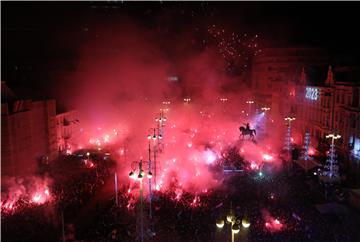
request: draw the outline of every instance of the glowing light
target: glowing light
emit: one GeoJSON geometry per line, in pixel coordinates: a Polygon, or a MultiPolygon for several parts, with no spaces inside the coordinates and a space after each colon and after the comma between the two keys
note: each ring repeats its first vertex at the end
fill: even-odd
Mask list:
{"type": "Polygon", "coordinates": [[[317,88],[310,87],[306,87],[306,91],[305,98],[311,100],[318,100],[319,93],[319,89],[317,88]]]}
{"type": "Polygon", "coordinates": [[[205,158],[205,162],[208,164],[213,164],[216,159],[216,155],[210,150],[209,149],[205,151],[204,154],[205,158]]]}
{"type": "Polygon", "coordinates": [[[221,219],[216,222],[216,226],[221,229],[222,228],[224,227],[224,220],[221,219]]]}
{"type": "Polygon", "coordinates": [[[104,143],[109,143],[110,139],[110,136],[106,134],[103,139],[104,141],[104,143]]]}
{"type": "Polygon", "coordinates": [[[48,197],[50,194],[48,188],[47,190],[46,188],[44,192],[48,197]]]}
{"type": "Polygon", "coordinates": [[[185,98],[183,99],[185,103],[190,103],[191,102],[191,98],[185,98]]]}
{"type": "Polygon", "coordinates": [[[239,233],[240,229],[240,226],[238,224],[234,224],[232,227],[232,232],[235,234],[239,233]]]}
{"type": "MultiPolygon", "coordinates": [[[[132,170],[129,174],[129,177],[133,179],[136,179],[136,176],[134,172],[132,170]]],[[[130,189],[129,188],[129,190],[130,190],[130,189]]]]}
{"type": "Polygon", "coordinates": [[[284,226],[280,221],[279,219],[268,218],[268,220],[265,224],[265,227],[271,232],[276,232],[282,230],[282,229],[284,226]]]}
{"type": "Polygon", "coordinates": [[[273,160],[273,156],[272,156],[268,154],[263,154],[263,158],[265,161],[269,161],[273,160]]]}
{"type": "Polygon", "coordinates": [[[38,203],[39,203],[42,196],[41,194],[37,194],[32,197],[33,202],[38,203]]]}
{"type": "Polygon", "coordinates": [[[251,161],[250,168],[253,170],[258,170],[259,168],[259,167],[256,163],[252,162],[251,161]]]}
{"type": "Polygon", "coordinates": [[[314,148],[310,147],[308,153],[310,155],[314,155],[315,153],[315,152],[314,148]]]}
{"type": "Polygon", "coordinates": [[[250,223],[247,219],[243,218],[245,219],[242,219],[242,226],[245,228],[249,228],[250,227],[250,223]]]}
{"type": "Polygon", "coordinates": [[[150,180],[152,177],[152,173],[149,171],[147,175],[147,176],[150,180]]]}

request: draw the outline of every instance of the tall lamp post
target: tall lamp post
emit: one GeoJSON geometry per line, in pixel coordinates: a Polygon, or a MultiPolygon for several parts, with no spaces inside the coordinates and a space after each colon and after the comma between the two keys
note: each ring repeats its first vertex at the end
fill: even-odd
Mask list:
{"type": "Polygon", "coordinates": [[[268,107],[262,107],[261,110],[265,113],[271,109],[268,107]]]}
{"type": "Polygon", "coordinates": [[[335,180],[339,178],[339,170],[337,164],[335,150],[335,140],[341,138],[341,136],[333,133],[325,136],[327,137],[325,138],[331,138],[331,143],[328,158],[326,162],[325,168],[328,169],[322,174],[332,181],[333,180],[335,180]]]}
{"type": "MultiPolygon", "coordinates": [[[[157,128],[153,128],[153,134],[149,134],[147,138],[148,138],[149,143],[148,144],[149,165],[149,170],[151,170],[152,169],[151,164],[151,140],[153,140],[153,153],[154,171],[154,177],[155,189],[157,185],[157,165],[156,158],[157,146],[157,142],[155,141],[158,141],[162,139],[162,135],[156,133],[157,128]]],[[[151,190],[151,181],[149,186],[150,192],[151,190]]]]}
{"type": "Polygon", "coordinates": [[[222,106],[222,110],[223,108],[222,112],[225,113],[225,104],[228,100],[229,99],[225,97],[221,97],[223,98],[220,98],[220,102],[221,101],[223,105],[222,106]]]}
{"type": "Polygon", "coordinates": [[[240,231],[241,225],[244,229],[248,229],[250,227],[250,223],[248,219],[244,217],[241,219],[240,217],[236,217],[231,208],[229,214],[227,214],[225,219],[223,218],[219,218],[216,223],[217,228],[222,229],[224,226],[226,221],[230,226],[231,224],[231,241],[234,242],[235,238],[235,234],[238,234],[240,231]]]}
{"type": "MultiPolygon", "coordinates": [[[[136,180],[137,179],[140,183],[140,211],[141,229],[141,242],[145,241],[144,240],[144,231],[143,212],[143,185],[142,181],[145,174],[145,173],[142,167],[143,161],[142,160],[138,161],[134,161],[131,165],[138,164],[138,168],[132,168],[129,174],[129,177],[136,180]]],[[[151,171],[149,170],[147,174],[147,176],[150,180],[152,176],[152,175],[151,171]]]]}
{"type": "Polygon", "coordinates": [[[288,157],[290,160],[291,143],[291,122],[295,120],[296,120],[296,118],[289,116],[287,117],[284,118],[284,119],[287,123],[287,130],[285,144],[286,142],[285,147],[285,151],[286,149],[288,153],[288,157]]]}
{"type": "Polygon", "coordinates": [[[267,127],[267,121],[268,119],[266,113],[272,108],[268,107],[262,107],[261,109],[263,113],[263,114],[265,117],[264,126],[263,124],[263,127],[265,131],[267,127]]]}
{"type": "MultiPolygon", "coordinates": [[[[167,111],[163,109],[160,109],[160,112],[159,117],[156,117],[155,120],[157,122],[157,126],[158,134],[159,136],[163,136],[164,134],[164,129],[165,123],[167,120],[164,114],[164,111],[167,111]]],[[[160,147],[160,140],[158,140],[158,144],[160,147]]]]}
{"type": "Polygon", "coordinates": [[[251,115],[251,105],[255,103],[253,102],[255,101],[249,100],[245,102],[248,104],[249,104],[249,109],[248,114],[251,115]]]}

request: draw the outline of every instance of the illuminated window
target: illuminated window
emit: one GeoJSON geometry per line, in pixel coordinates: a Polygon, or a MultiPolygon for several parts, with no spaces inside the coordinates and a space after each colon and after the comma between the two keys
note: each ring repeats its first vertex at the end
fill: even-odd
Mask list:
{"type": "Polygon", "coordinates": [[[306,89],[305,98],[311,100],[318,100],[319,95],[319,91],[318,88],[308,87],[306,87],[306,89]]]}

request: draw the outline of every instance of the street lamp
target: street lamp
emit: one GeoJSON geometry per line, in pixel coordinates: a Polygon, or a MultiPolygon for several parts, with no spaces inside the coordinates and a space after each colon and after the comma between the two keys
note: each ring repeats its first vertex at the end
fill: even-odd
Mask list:
{"type": "Polygon", "coordinates": [[[235,216],[233,213],[232,209],[230,209],[230,212],[227,216],[226,214],[226,219],[220,218],[216,221],[216,224],[217,228],[221,229],[224,227],[225,223],[225,220],[230,225],[231,225],[231,241],[234,242],[235,236],[236,233],[237,235],[240,231],[241,225],[244,229],[248,229],[250,226],[250,222],[244,217],[241,221],[240,218],[235,216]]]}
{"type": "Polygon", "coordinates": [[[248,104],[249,104],[249,111],[248,112],[250,116],[251,113],[251,105],[255,103],[253,102],[255,101],[249,100],[245,102],[248,104]]]}
{"type": "MultiPolygon", "coordinates": [[[[149,141],[148,146],[149,170],[151,170],[151,140],[153,140],[153,153],[154,171],[154,177],[155,189],[157,185],[157,165],[156,158],[157,146],[162,138],[162,136],[163,135],[159,134],[159,128],[153,128],[153,134],[149,134],[147,138],[148,138],[149,141]],[[158,132],[155,131],[158,130],[158,132]],[[157,141],[159,142],[156,142],[157,141]]],[[[149,187],[150,191],[152,191],[151,186],[151,182],[148,184],[150,184],[149,187]]]]}
{"type": "Polygon", "coordinates": [[[165,125],[165,123],[167,120],[167,119],[164,114],[164,111],[168,111],[168,109],[160,109],[160,112],[159,117],[156,117],[155,120],[157,123],[159,134],[161,137],[163,134],[163,129],[165,125]]]}
{"type": "Polygon", "coordinates": [[[289,117],[285,117],[284,120],[287,121],[289,126],[290,126],[292,121],[296,120],[296,118],[295,117],[287,116],[289,117]]]}
{"type": "Polygon", "coordinates": [[[262,107],[261,109],[264,113],[270,110],[270,108],[268,107],[262,107]]]}
{"type": "Polygon", "coordinates": [[[190,103],[191,102],[191,98],[185,98],[182,100],[186,103],[190,103]]]}
{"type": "Polygon", "coordinates": [[[284,119],[287,123],[288,129],[287,127],[286,140],[286,147],[285,147],[288,152],[288,159],[290,160],[291,141],[291,122],[297,119],[295,117],[287,116],[289,117],[285,117],[284,119]]]}
{"type": "Polygon", "coordinates": [[[170,105],[172,103],[169,101],[163,101],[162,104],[165,105],[170,105]]]}
{"type": "MultiPolygon", "coordinates": [[[[144,240],[144,232],[143,213],[143,181],[142,183],[145,174],[144,170],[142,168],[143,161],[141,160],[139,161],[135,161],[131,164],[133,165],[137,163],[138,163],[138,168],[132,168],[129,174],[129,177],[135,180],[136,180],[136,177],[140,183],[140,210],[141,228],[141,241],[143,242],[144,240]],[[137,176],[136,174],[137,171],[137,176]]],[[[150,170],[149,170],[147,174],[151,179],[152,175],[152,174],[150,170]]]]}
{"type": "Polygon", "coordinates": [[[326,170],[322,172],[322,176],[324,180],[325,176],[327,178],[326,181],[328,182],[337,181],[339,178],[339,167],[338,167],[336,158],[335,143],[334,145],[335,140],[341,138],[341,136],[333,133],[325,136],[327,137],[325,138],[331,138],[331,143],[327,161],[326,160],[326,164],[324,167],[326,170]]]}
{"type": "Polygon", "coordinates": [[[221,101],[223,105],[222,106],[222,112],[225,113],[225,103],[229,100],[227,98],[223,97],[224,98],[220,98],[220,102],[221,101]]]}
{"type": "Polygon", "coordinates": [[[334,141],[337,139],[341,138],[341,135],[337,135],[333,133],[325,136],[327,138],[331,138],[332,140],[332,145],[334,145],[334,141]]]}
{"type": "Polygon", "coordinates": [[[149,172],[148,172],[147,176],[149,180],[148,182],[149,184],[149,208],[150,206],[149,213],[150,220],[152,217],[152,184],[151,179],[153,176],[152,171],[151,173],[152,168],[151,157],[151,141],[152,139],[154,143],[153,145],[154,163],[155,182],[155,188],[156,186],[156,142],[157,138],[158,140],[162,138],[162,136],[160,135],[156,135],[156,130],[154,127],[153,131],[154,131],[153,135],[149,134],[147,137],[148,141],[148,168],[149,172]]]}

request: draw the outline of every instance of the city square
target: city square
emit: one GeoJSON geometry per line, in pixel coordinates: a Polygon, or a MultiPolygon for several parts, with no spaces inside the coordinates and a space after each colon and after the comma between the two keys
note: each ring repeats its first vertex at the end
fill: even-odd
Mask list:
{"type": "Polygon", "coordinates": [[[7,2],[2,2],[2,75],[1,90],[2,108],[1,131],[1,240],[6,241],[201,241],[314,241],[335,242],[360,241],[360,91],[359,38],[355,33],[356,17],[359,7],[357,3],[289,2],[179,2],[156,1],[142,2],[120,1],[86,2],[7,2]]]}

